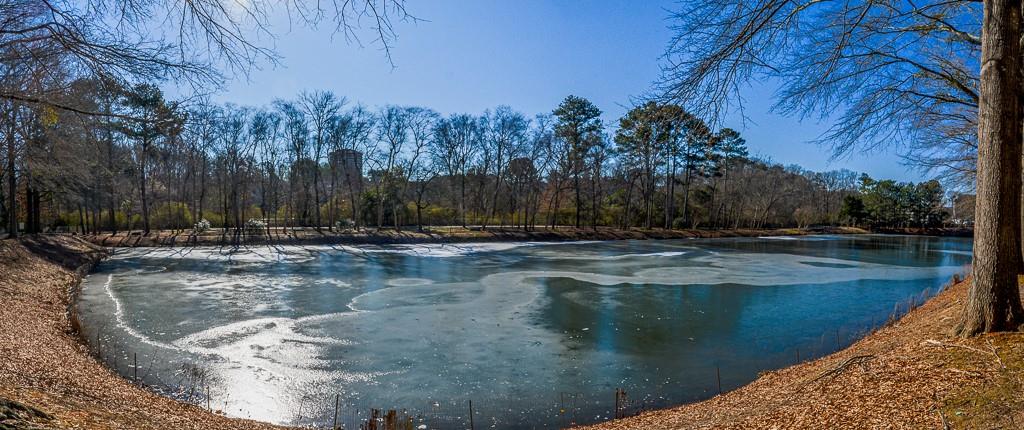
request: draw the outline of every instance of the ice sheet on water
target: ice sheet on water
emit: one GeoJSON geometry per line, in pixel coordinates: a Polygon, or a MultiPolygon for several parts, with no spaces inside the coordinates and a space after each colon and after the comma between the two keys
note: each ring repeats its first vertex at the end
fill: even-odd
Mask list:
{"type": "MultiPolygon", "coordinates": [[[[179,271],[108,274],[105,291],[114,304],[117,325],[141,342],[208,359],[232,398],[232,414],[278,422],[287,421],[302,397],[317,387],[345,387],[354,382],[367,386],[397,379],[405,387],[431,386],[436,392],[459,392],[466,387],[431,370],[483,366],[496,378],[508,381],[521,374],[526,361],[534,368],[572,372],[564,360],[574,354],[563,346],[564,335],[537,327],[526,318],[547,302],[544,280],[566,278],[600,286],[657,284],[670,286],[736,284],[759,286],[832,283],[865,279],[910,280],[952,275],[959,267],[911,267],[794,254],[717,251],[675,243],[586,246],[556,249],[565,243],[474,243],[382,246],[254,247],[244,251],[225,252],[219,248],[165,249],[118,252],[117,258],[147,266],[165,265],[158,260],[173,259],[179,271]],[[247,308],[224,313],[229,317],[169,341],[156,341],[127,318],[126,310],[146,306],[145,296],[129,290],[157,282],[173,291],[165,292],[198,312],[219,311],[242,294],[260,295],[247,308]],[[364,255],[391,254],[411,256],[399,265],[379,263],[357,277],[352,259],[330,259],[340,253],[364,255]],[[474,268],[474,258],[450,259],[486,252],[507,251],[530,247],[510,254],[535,257],[527,264],[505,264],[488,259],[488,266],[474,268]],[[319,269],[299,272],[263,270],[260,265],[307,262],[322,256],[329,257],[313,265],[319,269]],[[203,269],[189,272],[189,262],[205,265],[203,269]],[[599,260],[596,265],[559,260],[599,260]],[[440,266],[446,270],[426,273],[412,270],[428,270],[440,266]],[[239,263],[228,265],[208,265],[206,261],[239,263]],[[122,303],[119,290],[132,300],[122,303]],[[284,308],[273,308],[272,303],[287,303],[284,308]],[[397,372],[401,377],[384,378],[397,372]]],[[[589,289],[579,292],[582,301],[593,295],[589,289]]],[[[485,385],[495,381],[473,381],[485,385]]]]}
{"type": "Polygon", "coordinates": [[[115,250],[110,260],[154,260],[171,258],[180,261],[189,261],[228,262],[237,264],[298,263],[311,261],[320,254],[345,253],[356,255],[389,254],[443,258],[464,256],[478,253],[506,251],[523,247],[570,245],[597,243],[599,241],[567,241],[565,242],[484,242],[378,245],[362,245],[358,246],[342,245],[280,246],[265,245],[238,247],[219,247],[205,246],[182,248],[123,248],[115,250]]]}
{"type": "Polygon", "coordinates": [[[856,240],[857,238],[852,236],[830,235],[799,235],[797,236],[758,236],[757,239],[778,240],[805,241],[816,241],[839,240],[856,240]]]}
{"type": "Polygon", "coordinates": [[[570,245],[596,243],[596,241],[568,241],[566,242],[505,242],[455,243],[413,244],[406,244],[375,246],[340,246],[339,249],[356,254],[396,254],[423,257],[447,258],[464,256],[478,253],[506,251],[523,247],[570,245]]]}

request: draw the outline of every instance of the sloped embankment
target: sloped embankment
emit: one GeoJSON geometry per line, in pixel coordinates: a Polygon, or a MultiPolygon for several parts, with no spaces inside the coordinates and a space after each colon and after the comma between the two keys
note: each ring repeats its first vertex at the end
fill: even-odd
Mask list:
{"type": "Polygon", "coordinates": [[[736,429],[740,428],[791,429],[861,428],[915,429],[932,428],[1024,428],[1024,333],[994,334],[971,339],[961,339],[952,335],[966,296],[968,282],[962,282],[948,288],[901,319],[830,356],[764,374],[751,384],[705,401],[595,425],[591,429],[736,429]]]}
{"type": "Polygon", "coordinates": [[[71,428],[106,429],[269,429],[278,427],[255,422],[228,418],[154,394],[123,379],[92,358],[74,333],[74,319],[68,311],[81,275],[106,254],[102,248],[71,237],[63,236],[0,241],[0,428],[66,429],[71,428]]]}

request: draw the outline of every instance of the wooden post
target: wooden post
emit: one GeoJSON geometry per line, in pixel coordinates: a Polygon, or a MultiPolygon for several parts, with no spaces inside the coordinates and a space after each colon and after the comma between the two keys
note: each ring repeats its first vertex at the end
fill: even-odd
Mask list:
{"type": "Polygon", "coordinates": [[[137,353],[133,353],[133,382],[137,384],[138,382],[138,377],[137,373],[138,367],[137,357],[137,353]]]}
{"type": "Polygon", "coordinates": [[[474,423],[473,410],[472,401],[470,398],[469,403],[469,410],[470,426],[470,430],[475,430],[474,427],[474,423]]]}
{"type": "Polygon", "coordinates": [[[340,399],[340,394],[336,394],[336,398],[334,410],[334,415],[332,427],[332,430],[337,430],[338,411],[340,399]]]}
{"type": "Polygon", "coordinates": [[[619,393],[620,389],[616,387],[615,396],[615,406],[613,415],[613,419],[618,419],[619,417],[619,399],[620,401],[619,393]]]}
{"type": "Polygon", "coordinates": [[[721,395],[722,393],[721,385],[720,370],[720,366],[716,365],[716,374],[718,389],[718,394],[721,395]]]}
{"type": "Polygon", "coordinates": [[[560,423],[561,423],[560,428],[565,428],[565,411],[566,413],[565,406],[565,393],[560,391],[560,411],[559,409],[560,423]]]}
{"type": "Polygon", "coordinates": [[[840,341],[839,328],[836,328],[835,332],[836,334],[836,345],[837,351],[840,347],[840,341]]]}
{"type": "Polygon", "coordinates": [[[796,362],[799,363],[800,363],[800,351],[798,346],[796,349],[796,362]]]}

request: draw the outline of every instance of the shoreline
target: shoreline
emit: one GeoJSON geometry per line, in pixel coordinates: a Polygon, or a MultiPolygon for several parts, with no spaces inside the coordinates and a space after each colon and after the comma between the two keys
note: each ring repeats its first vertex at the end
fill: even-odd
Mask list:
{"type": "Polygon", "coordinates": [[[1024,387],[1024,332],[996,333],[965,339],[955,336],[954,329],[966,299],[969,280],[960,281],[957,276],[932,298],[920,303],[907,303],[909,311],[843,349],[826,356],[763,373],[749,384],[702,401],[643,412],[635,416],[579,427],[588,430],[608,430],[662,428],[683,429],[729,429],[882,428],[903,429],[932,428],[1018,428],[1024,417],[1024,399],[1019,394],[1024,387]]]}
{"type": "Polygon", "coordinates": [[[0,356],[5,357],[0,362],[0,428],[62,429],[69,428],[104,429],[151,429],[270,430],[288,428],[250,420],[231,418],[157,394],[124,378],[95,358],[79,334],[73,305],[85,271],[108,255],[108,250],[71,236],[36,236],[0,242],[0,303],[0,356]]]}
{"type": "MultiPolygon", "coordinates": [[[[941,425],[948,421],[962,423],[980,413],[966,406],[968,395],[993,383],[992,358],[972,351],[995,350],[1007,367],[1024,371],[1024,362],[1011,360],[1024,357],[1024,334],[1016,333],[966,340],[955,339],[946,334],[966,293],[966,281],[948,287],[922,305],[844,349],[823,357],[765,373],[749,384],[707,400],[643,413],[638,416],[596,424],[586,428],[601,429],[649,428],[740,428],[763,427],[790,428],[862,426],[904,428],[941,425]],[[956,345],[947,349],[933,345],[956,345]],[[863,360],[853,366],[849,360],[863,360]]],[[[0,241],[0,296],[6,305],[0,309],[0,352],[11,357],[0,362],[0,418],[32,428],[128,428],[279,429],[290,428],[223,415],[155,393],[124,378],[93,357],[76,332],[74,314],[68,312],[86,269],[104,258],[108,251],[75,237],[40,237],[0,241]]]]}
{"type": "Polygon", "coordinates": [[[564,227],[526,231],[512,228],[490,228],[486,230],[457,227],[434,227],[423,231],[383,229],[341,233],[308,229],[272,230],[270,236],[252,236],[210,232],[200,235],[193,235],[189,232],[175,231],[151,232],[150,236],[142,236],[141,232],[91,235],[73,235],[100,246],[115,248],[126,247],[226,246],[259,245],[371,245],[526,241],[553,242],[595,240],[659,240],[705,238],[820,235],[825,234],[868,234],[872,231],[854,227],[791,228],[783,229],[723,229],[709,230],[693,229],[677,230],[655,229],[632,229],[626,230],[601,227],[597,229],[564,227]]]}

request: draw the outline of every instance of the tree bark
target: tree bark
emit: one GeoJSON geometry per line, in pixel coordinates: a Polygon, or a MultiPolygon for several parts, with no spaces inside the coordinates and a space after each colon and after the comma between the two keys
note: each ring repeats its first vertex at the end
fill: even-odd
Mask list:
{"type": "Polygon", "coordinates": [[[8,230],[8,238],[15,238],[18,236],[17,205],[16,153],[14,131],[14,124],[17,118],[14,109],[12,108],[10,116],[11,125],[6,137],[7,155],[7,163],[8,195],[9,202],[7,206],[8,230]]]}
{"type": "Polygon", "coordinates": [[[581,204],[579,172],[578,169],[574,174],[574,178],[575,202],[575,212],[574,225],[576,229],[580,229],[580,210],[581,204]]]}
{"type": "Polygon", "coordinates": [[[148,151],[149,142],[143,142],[141,152],[139,163],[140,173],[139,183],[141,200],[144,236],[148,236],[150,233],[150,227],[149,212],[147,190],[147,175],[146,175],[148,151]]]}
{"type": "Polygon", "coordinates": [[[966,336],[987,332],[1016,330],[1024,319],[1017,277],[1021,267],[1021,210],[1022,116],[1019,102],[1021,79],[1021,0],[994,0],[985,2],[983,22],[977,179],[976,219],[974,245],[973,277],[959,334],[966,336]]]}
{"type": "Polygon", "coordinates": [[[321,203],[320,198],[319,187],[320,177],[319,170],[320,168],[319,163],[319,159],[315,160],[314,176],[313,189],[314,187],[315,212],[315,221],[316,225],[315,229],[318,233],[321,231],[321,220],[320,205],[321,203]]]}

